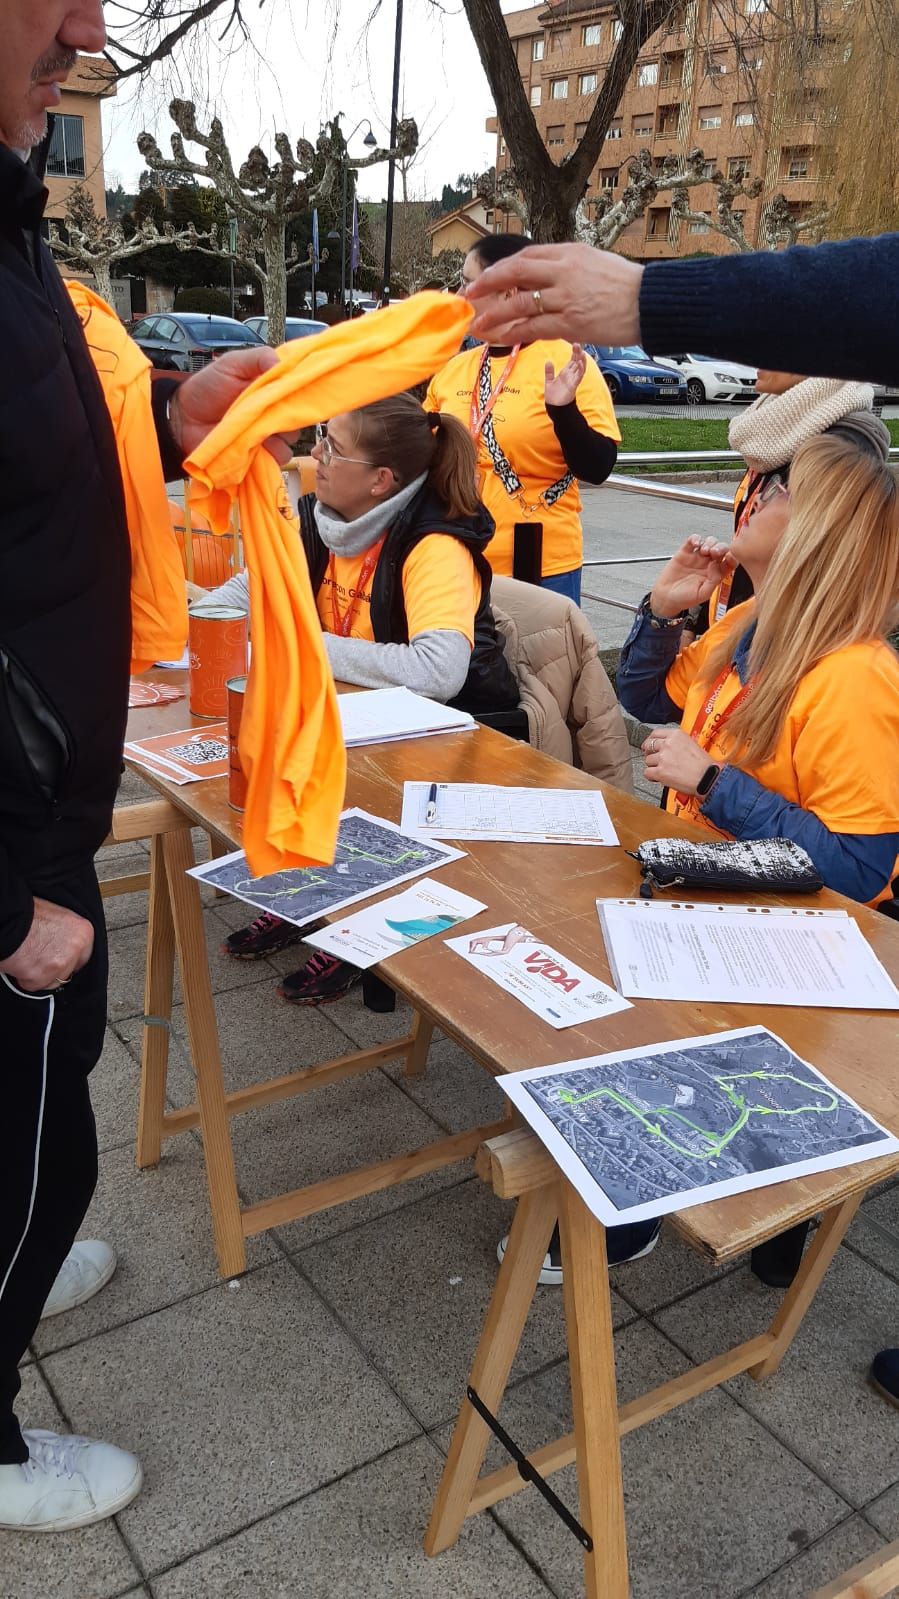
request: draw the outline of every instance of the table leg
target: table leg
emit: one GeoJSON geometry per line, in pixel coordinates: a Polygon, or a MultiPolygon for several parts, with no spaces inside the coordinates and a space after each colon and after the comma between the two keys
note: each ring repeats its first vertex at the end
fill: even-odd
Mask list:
{"type": "Polygon", "coordinates": [[[434,1029],[434,1022],[420,1012],[416,1011],[411,1032],[411,1043],[405,1058],[405,1077],[420,1077],[425,1075],[428,1054],[434,1029]]]}
{"type": "Polygon", "coordinates": [[[812,1241],[806,1251],[799,1269],[769,1329],[776,1340],[774,1347],[762,1362],[750,1368],[748,1374],[757,1381],[762,1381],[776,1371],[789,1348],[839,1246],[864,1196],[861,1192],[824,1213],[812,1241]]]}
{"type": "Polygon", "coordinates": [[[202,909],[196,880],[185,874],[195,861],[188,828],[165,835],[163,847],[174,929],[180,967],[191,1061],[196,1075],[198,1105],[216,1250],[221,1274],[228,1277],[243,1272],[246,1265],[244,1236],[238,1195],[213,996],[211,989],[202,909]]]}
{"type": "Polygon", "coordinates": [[[169,1048],[169,1022],[171,1017],[175,946],[173,921],[163,853],[163,835],[155,834],[151,841],[149,906],[140,1089],[136,1160],[139,1168],[154,1166],[160,1162],[169,1048]]]}
{"type": "MultiPolygon", "coordinates": [[[[557,1215],[558,1191],[553,1183],[527,1193],[519,1201],[509,1235],[508,1242],[468,1381],[493,1415],[497,1414],[519,1344],[557,1215]]],[[[490,1437],[488,1427],[466,1398],[462,1404],[424,1542],[425,1552],[432,1556],[450,1547],[456,1541],[467,1516],[490,1437]]]]}
{"type": "Polygon", "coordinates": [[[569,1182],[562,1179],[560,1215],[564,1302],[568,1342],[581,1523],[592,1539],[594,1548],[584,1556],[586,1599],[627,1599],[629,1587],[612,1320],[605,1231],[569,1182]]]}

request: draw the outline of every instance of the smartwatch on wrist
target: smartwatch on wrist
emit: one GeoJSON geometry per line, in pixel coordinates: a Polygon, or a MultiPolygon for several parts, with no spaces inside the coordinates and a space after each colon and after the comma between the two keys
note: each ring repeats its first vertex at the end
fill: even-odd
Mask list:
{"type": "Polygon", "coordinates": [[[665,630],[683,626],[689,613],[685,610],[672,617],[657,617],[651,608],[651,595],[648,593],[642,602],[640,608],[640,614],[648,619],[652,627],[658,630],[665,630]]]}
{"type": "Polygon", "coordinates": [[[712,763],[707,766],[696,786],[696,794],[703,799],[707,798],[722,772],[722,764],[712,763]]]}

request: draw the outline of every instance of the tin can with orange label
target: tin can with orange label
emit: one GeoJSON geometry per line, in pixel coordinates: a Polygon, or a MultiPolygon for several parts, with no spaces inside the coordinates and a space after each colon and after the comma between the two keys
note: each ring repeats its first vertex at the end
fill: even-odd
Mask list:
{"type": "Polygon", "coordinates": [[[236,810],[243,811],[246,805],[247,779],[241,764],[238,746],[241,721],[247,682],[246,676],[230,678],[226,684],[229,758],[229,805],[236,810]]]}
{"type": "Polygon", "coordinates": [[[202,606],[191,612],[189,618],[189,704],[192,715],[208,719],[223,719],[227,713],[227,680],[247,673],[248,657],[248,616],[238,608],[202,606]]]}

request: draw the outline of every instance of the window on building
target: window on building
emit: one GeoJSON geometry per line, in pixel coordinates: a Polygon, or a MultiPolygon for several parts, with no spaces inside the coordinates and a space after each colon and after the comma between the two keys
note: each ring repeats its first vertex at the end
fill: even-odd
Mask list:
{"type": "Polygon", "coordinates": [[[763,63],[763,58],[761,52],[757,50],[744,50],[740,52],[739,63],[741,70],[752,73],[760,71],[763,63]]]}
{"type": "Polygon", "coordinates": [[[606,168],[600,170],[598,176],[600,189],[605,190],[614,190],[618,182],[618,168],[606,168]]]}
{"type": "Polygon", "coordinates": [[[599,46],[601,39],[601,24],[589,24],[583,26],[581,32],[581,37],[582,47],[586,48],[599,46]]]}
{"type": "Polygon", "coordinates": [[[615,45],[621,40],[624,30],[624,23],[617,19],[612,22],[612,40],[615,45]]]}
{"type": "Polygon", "coordinates": [[[653,133],[653,122],[647,118],[645,114],[632,117],[632,135],[636,137],[651,137],[653,133]]]}
{"type": "Polygon", "coordinates": [[[494,211],[488,208],[485,212],[485,225],[488,229],[492,229],[494,225],[494,211]]]}
{"type": "Polygon", "coordinates": [[[702,213],[688,223],[688,234],[705,234],[709,232],[710,217],[708,213],[702,213]]]}
{"type": "Polygon", "coordinates": [[[735,105],[733,113],[733,127],[750,127],[755,125],[756,118],[754,107],[745,105],[735,105]]]}
{"type": "Polygon", "coordinates": [[[568,96],[569,83],[567,78],[552,80],[550,87],[550,97],[554,100],[566,100],[568,96]]]}
{"type": "Polygon", "coordinates": [[[681,86],[683,82],[684,58],[682,54],[664,55],[661,64],[660,82],[664,86],[681,86]]]}
{"type": "Polygon", "coordinates": [[[507,151],[507,145],[504,137],[500,137],[499,146],[499,152],[501,157],[506,155],[507,151]]]}
{"type": "Polygon", "coordinates": [[[658,238],[667,236],[670,219],[670,208],[651,208],[648,213],[647,224],[647,238],[658,238]]]}
{"type": "Polygon", "coordinates": [[[784,175],[789,179],[803,179],[809,176],[809,152],[804,149],[783,150],[783,157],[784,175]]]}
{"type": "Polygon", "coordinates": [[[659,62],[652,62],[639,65],[637,69],[637,87],[657,86],[659,74],[659,62]]]}
{"type": "Polygon", "coordinates": [[[565,145],[565,129],[563,125],[547,127],[547,143],[549,147],[555,147],[565,145]]]}
{"type": "Polygon", "coordinates": [[[586,121],[575,122],[574,129],[574,139],[577,144],[582,140],[586,132],[588,125],[586,121]]]}
{"type": "Polygon", "coordinates": [[[712,160],[708,160],[703,163],[702,172],[703,178],[707,179],[711,179],[716,169],[716,163],[712,160]]]}
{"type": "Polygon", "coordinates": [[[542,96],[542,87],[539,83],[531,87],[530,92],[530,105],[535,108],[541,106],[542,96]]]}
{"type": "Polygon", "coordinates": [[[709,131],[720,129],[722,125],[722,108],[718,106],[712,106],[699,109],[699,131],[709,131]]]}
{"type": "Polygon", "coordinates": [[[658,136],[662,138],[672,138],[677,136],[680,114],[680,106],[675,104],[659,108],[658,136]]]}
{"type": "Polygon", "coordinates": [[[578,91],[579,95],[583,96],[596,93],[598,82],[598,74],[592,71],[591,73],[581,74],[578,80],[578,91]]]}
{"type": "Polygon", "coordinates": [[[622,136],[622,119],[616,117],[610,125],[605,135],[606,140],[620,140],[622,136]]]}
{"type": "Polygon", "coordinates": [[[727,61],[725,56],[720,54],[710,54],[705,57],[704,66],[704,76],[708,78],[715,78],[727,74],[727,61]]]}
{"type": "Polygon", "coordinates": [[[84,119],[80,116],[64,114],[55,116],[53,131],[47,158],[46,171],[49,175],[64,177],[85,177],[84,132],[84,119]]]}
{"type": "Polygon", "coordinates": [[[554,31],[551,35],[551,49],[552,53],[562,53],[570,49],[571,33],[570,29],[561,29],[554,31]]]}
{"type": "Polygon", "coordinates": [[[727,177],[732,180],[737,181],[741,181],[748,175],[749,167],[749,163],[748,158],[742,156],[729,158],[727,165],[727,177]]]}
{"type": "Polygon", "coordinates": [[[758,15],[764,13],[768,8],[767,0],[745,0],[744,11],[746,15],[758,15]]]}
{"type": "Polygon", "coordinates": [[[542,61],[544,58],[544,51],[545,47],[543,35],[533,38],[532,45],[531,59],[534,61],[542,61]]]}

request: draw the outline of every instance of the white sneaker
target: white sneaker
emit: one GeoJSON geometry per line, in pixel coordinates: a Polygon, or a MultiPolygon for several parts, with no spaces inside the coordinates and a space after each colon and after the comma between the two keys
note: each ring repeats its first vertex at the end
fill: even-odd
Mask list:
{"type": "Polygon", "coordinates": [[[46,1532],[65,1531],[95,1523],[116,1513],[135,1498],[142,1484],[142,1468],[136,1457],[120,1448],[90,1439],[36,1429],[22,1432],[30,1455],[24,1464],[0,1464],[0,1528],[23,1531],[46,1532]]]}
{"type": "Polygon", "coordinates": [[[114,1250],[105,1242],[94,1240],[83,1240],[74,1244],[58,1273],[42,1312],[42,1319],[53,1317],[84,1303],[105,1286],[115,1272],[117,1262],[114,1250]]]}

